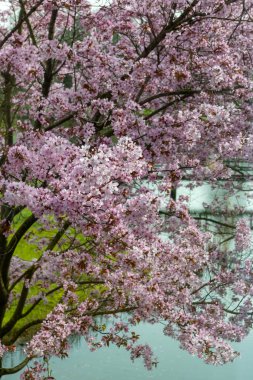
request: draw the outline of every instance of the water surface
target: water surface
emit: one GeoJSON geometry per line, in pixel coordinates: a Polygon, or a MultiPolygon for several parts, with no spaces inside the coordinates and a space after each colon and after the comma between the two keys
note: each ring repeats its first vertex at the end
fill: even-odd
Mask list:
{"type": "MultiPolygon", "coordinates": [[[[177,342],[163,335],[161,325],[151,325],[143,324],[137,328],[142,337],[142,342],[151,344],[159,362],[158,367],[148,372],[144,367],[142,361],[137,359],[134,363],[130,360],[128,352],[113,346],[108,348],[103,348],[95,352],[90,352],[85,343],[81,341],[74,344],[69,356],[69,358],[63,360],[55,358],[51,359],[50,366],[52,370],[52,375],[58,380],[128,380],[132,379],[137,380],[252,380],[253,374],[253,333],[242,342],[234,345],[237,350],[241,352],[241,356],[232,363],[227,364],[223,366],[212,366],[205,364],[199,359],[190,355],[186,352],[180,349],[177,342]]],[[[8,376],[4,376],[3,380],[19,380],[19,374],[8,376]]],[[[8,357],[8,364],[14,364],[15,358],[8,357]]]]}

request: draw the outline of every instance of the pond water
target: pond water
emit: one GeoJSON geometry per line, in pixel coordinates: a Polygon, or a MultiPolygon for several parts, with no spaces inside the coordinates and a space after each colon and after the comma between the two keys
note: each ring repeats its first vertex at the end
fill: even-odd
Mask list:
{"type": "MultiPolygon", "coordinates": [[[[50,364],[50,369],[52,369],[52,375],[58,380],[127,380],[131,379],[140,380],[235,380],[252,380],[253,370],[253,333],[246,338],[242,343],[238,343],[233,346],[242,354],[234,362],[221,366],[213,366],[207,365],[197,358],[180,349],[177,342],[163,335],[161,325],[151,325],[143,324],[138,327],[138,331],[142,337],[142,342],[151,344],[159,362],[157,367],[150,372],[145,369],[141,360],[136,360],[133,364],[130,360],[129,355],[124,349],[120,349],[116,347],[103,348],[95,352],[90,352],[87,346],[84,342],[80,341],[74,344],[70,353],[69,358],[63,360],[55,358],[51,359],[50,364]]],[[[13,365],[20,357],[22,353],[18,352],[14,355],[10,356],[6,359],[5,365],[13,365]]],[[[9,376],[4,376],[3,380],[18,380],[20,375],[16,374],[9,376]]]]}

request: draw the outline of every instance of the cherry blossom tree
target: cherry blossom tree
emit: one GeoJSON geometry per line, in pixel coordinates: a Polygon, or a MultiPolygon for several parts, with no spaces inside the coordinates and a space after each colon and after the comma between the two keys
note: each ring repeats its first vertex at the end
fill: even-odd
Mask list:
{"type": "MultiPolygon", "coordinates": [[[[0,160],[1,214],[0,243],[0,356],[13,349],[19,338],[26,334],[29,338],[25,349],[26,358],[13,368],[0,367],[0,375],[14,374],[35,358],[63,357],[67,355],[70,335],[77,334],[83,336],[92,349],[111,344],[126,347],[132,359],[142,357],[148,370],[156,363],[150,347],[139,344],[134,328],[141,321],[152,323],[163,321],[165,334],[178,340],[182,348],[212,364],[224,364],[238,356],[229,343],[242,340],[248,333],[252,325],[253,269],[249,250],[251,242],[249,226],[245,220],[238,221],[236,228],[236,244],[233,250],[222,251],[209,234],[200,231],[195,221],[190,217],[184,197],[176,200],[171,196],[183,177],[189,174],[196,183],[230,178],[231,170],[227,163],[243,155],[251,137],[252,107],[252,0],[115,0],[94,11],[86,0],[10,0],[1,12],[0,36],[1,98],[0,134],[1,154],[0,160]],[[38,311],[48,302],[53,305],[47,315],[38,316],[38,311]],[[160,212],[162,203],[168,218],[165,223],[160,212]],[[36,326],[36,333],[29,333],[36,326]]],[[[44,379],[43,363],[33,362],[22,375],[22,379],[44,379]]]]}

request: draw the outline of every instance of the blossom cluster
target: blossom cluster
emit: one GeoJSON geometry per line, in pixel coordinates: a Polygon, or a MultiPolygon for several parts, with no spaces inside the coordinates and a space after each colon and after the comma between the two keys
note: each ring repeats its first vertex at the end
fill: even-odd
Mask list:
{"type": "MultiPolygon", "coordinates": [[[[44,302],[56,303],[26,346],[27,361],[36,357],[67,356],[69,348],[69,337],[73,334],[82,335],[91,349],[114,344],[127,350],[132,359],[142,357],[148,370],[156,363],[149,346],[140,344],[133,327],[142,321],[152,323],[164,320],[164,333],[178,340],[182,348],[211,364],[222,364],[232,360],[238,355],[229,344],[244,338],[252,326],[253,262],[250,254],[251,230],[245,219],[238,220],[235,232],[235,249],[223,250],[213,241],[209,233],[202,232],[190,214],[184,196],[177,200],[176,189],[184,179],[190,179],[190,187],[208,180],[214,186],[221,179],[230,190],[233,174],[230,163],[246,155],[251,161],[252,121],[252,0],[194,0],[114,0],[94,11],[87,0],[13,1],[13,7],[1,12],[0,66],[1,105],[0,158],[1,219],[0,224],[0,337],[7,345],[0,344],[1,358],[23,332],[42,321],[32,319],[32,312],[44,302]],[[162,204],[168,217],[168,222],[160,217],[162,204]],[[119,315],[126,313],[126,323],[120,322],[119,315]],[[97,322],[100,315],[104,317],[105,327],[97,322]]],[[[43,366],[38,362],[24,372],[23,380],[44,378],[43,366]]],[[[213,202],[213,210],[221,206],[213,202]]]]}

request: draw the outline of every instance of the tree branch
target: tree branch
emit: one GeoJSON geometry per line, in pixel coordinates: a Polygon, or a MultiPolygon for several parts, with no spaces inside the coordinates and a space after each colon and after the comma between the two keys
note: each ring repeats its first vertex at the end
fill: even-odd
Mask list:
{"type": "Polygon", "coordinates": [[[144,116],[144,120],[148,120],[157,114],[161,112],[166,110],[169,107],[178,102],[183,100],[188,97],[192,95],[185,95],[183,96],[179,99],[177,99],[165,104],[159,108],[155,110],[151,113],[145,117],[144,116]]]}
{"type": "Polygon", "coordinates": [[[64,234],[69,227],[70,227],[71,223],[68,221],[66,221],[63,226],[62,229],[59,230],[53,238],[46,248],[46,251],[51,250],[53,250],[64,234]]]}
{"type": "MultiPolygon", "coordinates": [[[[20,319],[23,319],[24,318],[32,312],[36,307],[43,299],[44,298],[40,298],[34,302],[27,311],[20,316],[20,319]]],[[[61,289],[64,286],[60,285],[52,289],[45,294],[45,298],[46,297],[61,289]]]]}
{"type": "Polygon", "coordinates": [[[3,343],[8,346],[14,344],[21,335],[30,328],[37,325],[42,323],[45,320],[43,319],[38,319],[33,321],[32,321],[23,326],[14,334],[13,335],[9,340],[3,340],[3,343]]]}
{"type": "Polygon", "coordinates": [[[29,287],[27,287],[26,280],[30,280],[32,277],[36,269],[34,266],[31,266],[29,272],[24,281],[24,282],[17,306],[12,316],[8,322],[3,326],[0,332],[0,336],[1,338],[12,330],[12,329],[21,318],[22,314],[29,292],[29,287]]]}
{"type": "Polygon", "coordinates": [[[6,250],[8,255],[12,255],[21,239],[30,228],[38,219],[38,218],[33,215],[35,214],[31,214],[22,224],[14,234],[11,239],[8,245],[6,250]]]}
{"type": "Polygon", "coordinates": [[[20,19],[17,23],[11,30],[3,39],[4,40],[0,41],[0,48],[4,47],[3,46],[16,31],[18,31],[18,30],[25,20],[35,12],[44,1],[45,0],[39,0],[34,6],[22,17],[20,19]]]}
{"type": "Polygon", "coordinates": [[[18,372],[25,367],[32,358],[30,358],[26,357],[21,363],[14,367],[10,368],[0,368],[0,377],[4,375],[8,375],[13,374],[18,372]]]}
{"type": "Polygon", "coordinates": [[[29,19],[26,12],[25,6],[22,0],[19,0],[19,3],[24,16],[23,15],[26,25],[27,23],[27,27],[29,31],[29,32],[33,45],[37,46],[37,44],[35,36],[33,32],[33,30],[29,19]]]}
{"type": "Polygon", "coordinates": [[[70,120],[73,119],[74,115],[75,114],[71,114],[57,121],[45,128],[45,131],[50,131],[56,128],[57,127],[61,126],[61,125],[70,120]]]}
{"type": "Polygon", "coordinates": [[[127,308],[122,308],[114,310],[108,310],[93,312],[89,312],[86,314],[92,316],[107,315],[114,315],[120,313],[124,313],[132,311],[137,309],[137,307],[125,307],[127,308]]]}
{"type": "Polygon", "coordinates": [[[4,258],[2,268],[1,267],[4,282],[7,284],[8,282],[8,273],[11,260],[11,259],[16,248],[18,244],[22,238],[29,229],[37,220],[37,219],[32,213],[25,221],[14,234],[6,248],[6,254],[4,258]]]}
{"type": "Polygon", "coordinates": [[[237,227],[228,224],[226,223],[220,222],[214,219],[207,218],[203,217],[194,217],[195,220],[203,220],[209,222],[210,222],[226,227],[234,229],[237,227]]]}
{"type": "Polygon", "coordinates": [[[184,11],[174,22],[172,21],[168,23],[170,24],[165,25],[163,29],[160,32],[142,52],[137,59],[137,61],[147,57],[160,43],[160,42],[164,40],[167,34],[174,30],[183,23],[185,22],[187,17],[196,5],[198,4],[199,0],[193,0],[191,4],[184,11]]]}

